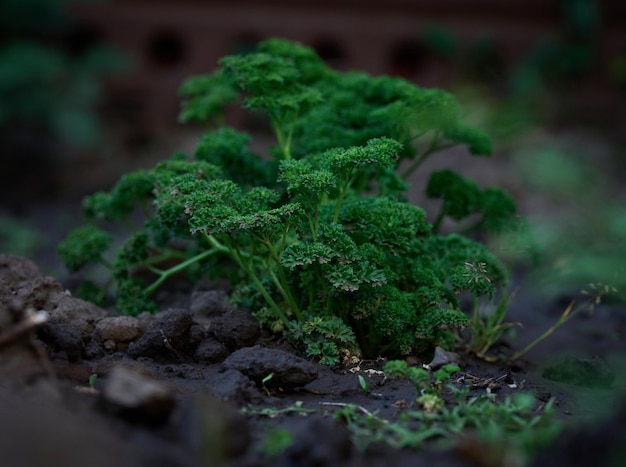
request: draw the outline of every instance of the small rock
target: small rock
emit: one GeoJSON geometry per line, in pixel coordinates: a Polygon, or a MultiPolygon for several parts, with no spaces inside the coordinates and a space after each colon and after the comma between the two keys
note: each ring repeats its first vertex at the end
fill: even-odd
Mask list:
{"type": "Polygon", "coordinates": [[[211,290],[207,291],[196,291],[192,293],[190,306],[189,308],[194,320],[200,321],[205,318],[213,317],[221,315],[233,309],[232,305],[227,301],[227,295],[224,291],[216,290],[211,290]]]}
{"type": "Polygon", "coordinates": [[[108,374],[101,393],[102,400],[106,406],[123,416],[130,418],[135,422],[152,423],[161,423],[167,421],[175,405],[173,390],[165,384],[123,366],[116,366],[108,374]]]}
{"type": "Polygon", "coordinates": [[[239,371],[232,369],[218,370],[214,367],[205,369],[205,379],[207,383],[206,389],[208,393],[224,401],[229,401],[241,405],[248,403],[259,404],[264,401],[264,396],[254,382],[239,371]]]}
{"type": "Polygon", "coordinates": [[[245,455],[253,442],[250,422],[240,411],[219,399],[205,394],[199,394],[194,397],[193,405],[189,408],[191,418],[197,427],[198,445],[201,462],[199,464],[206,466],[224,466],[241,464],[241,462],[234,462],[235,459],[245,455]]]}
{"type": "Polygon", "coordinates": [[[109,350],[115,350],[120,344],[122,348],[127,347],[128,343],[133,340],[138,338],[142,332],[139,322],[136,318],[129,316],[116,316],[101,319],[96,325],[96,330],[100,337],[104,342],[104,346],[109,350]]]}
{"type": "Polygon", "coordinates": [[[104,347],[102,342],[97,336],[94,336],[85,343],[84,356],[86,359],[93,360],[103,358],[105,354],[103,350],[104,347]]]}
{"type": "Polygon", "coordinates": [[[293,430],[293,443],[285,449],[284,456],[287,465],[296,465],[300,467],[311,467],[327,465],[346,465],[350,464],[359,465],[359,462],[349,462],[350,457],[353,453],[353,446],[348,429],[342,424],[334,420],[325,418],[295,422],[293,430]]]}
{"type": "Polygon", "coordinates": [[[227,312],[211,320],[210,326],[208,332],[212,336],[221,342],[232,351],[244,347],[248,347],[254,345],[260,335],[260,328],[258,322],[248,311],[236,309],[227,312]]]}
{"type": "Polygon", "coordinates": [[[288,352],[277,349],[270,349],[256,345],[252,347],[246,347],[233,352],[223,363],[223,368],[235,369],[252,379],[258,384],[269,375],[273,374],[272,378],[265,385],[279,387],[286,390],[304,386],[317,378],[318,373],[316,365],[288,352]]]}
{"type": "Polygon", "coordinates": [[[444,349],[438,346],[435,349],[434,356],[431,362],[427,366],[432,370],[436,370],[447,364],[460,364],[460,357],[457,353],[444,350],[444,349]]]}
{"type": "Polygon", "coordinates": [[[49,312],[51,317],[60,321],[70,324],[81,331],[82,333],[89,334],[93,332],[96,322],[103,318],[108,316],[108,312],[91,303],[71,295],[63,291],[51,295],[43,308],[49,312]]]}
{"type": "Polygon", "coordinates": [[[201,363],[214,363],[222,361],[229,355],[229,351],[227,347],[213,337],[208,337],[203,340],[197,348],[195,354],[195,359],[201,363]]]}
{"type": "Polygon", "coordinates": [[[85,347],[83,340],[83,335],[80,330],[57,319],[51,319],[42,326],[38,334],[41,339],[55,350],[65,352],[68,360],[73,361],[80,359],[84,351],[85,347]]]}
{"type": "Polygon", "coordinates": [[[137,341],[130,344],[127,351],[127,355],[132,358],[147,357],[163,362],[181,361],[188,345],[188,336],[192,321],[190,313],[184,309],[172,309],[167,311],[160,313],[150,325],[146,331],[137,341]]]}

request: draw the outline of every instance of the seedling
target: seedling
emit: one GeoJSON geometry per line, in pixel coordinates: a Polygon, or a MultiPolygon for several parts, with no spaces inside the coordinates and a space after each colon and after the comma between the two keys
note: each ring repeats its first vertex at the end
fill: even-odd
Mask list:
{"type": "Polygon", "coordinates": [[[272,428],[266,431],[261,450],[265,455],[271,458],[278,458],[287,448],[293,444],[293,436],[290,431],[284,428],[272,428]]]}
{"type": "Polygon", "coordinates": [[[507,294],[507,289],[505,286],[497,300],[493,294],[486,300],[482,300],[478,297],[474,297],[473,311],[468,323],[469,337],[465,338],[459,336],[459,340],[464,344],[468,351],[482,359],[489,361],[496,361],[499,357],[489,355],[489,351],[501,338],[506,332],[515,326],[520,325],[520,323],[506,321],[507,313],[510,306],[515,296],[516,291],[507,294]]]}
{"type": "Polygon", "coordinates": [[[95,384],[98,378],[97,373],[96,375],[95,373],[90,375],[88,380],[89,388],[94,389],[95,389],[95,384]]]}
{"type": "Polygon", "coordinates": [[[369,392],[369,386],[367,382],[363,376],[359,374],[358,376],[357,374],[359,384],[361,388],[364,395],[367,395],[369,392]]]}
{"type": "Polygon", "coordinates": [[[265,393],[269,396],[270,394],[270,392],[267,387],[266,384],[273,378],[274,374],[273,372],[271,373],[270,373],[261,380],[262,387],[265,393]]]}

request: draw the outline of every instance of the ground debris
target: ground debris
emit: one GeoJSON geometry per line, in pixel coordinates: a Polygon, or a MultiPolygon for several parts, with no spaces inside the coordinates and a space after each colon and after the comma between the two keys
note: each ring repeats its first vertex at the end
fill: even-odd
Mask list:
{"type": "Polygon", "coordinates": [[[149,423],[163,423],[168,419],[175,406],[175,400],[172,388],[164,382],[156,380],[124,366],[116,366],[108,374],[103,388],[100,394],[105,407],[110,409],[119,414],[136,422],[149,423]]]}

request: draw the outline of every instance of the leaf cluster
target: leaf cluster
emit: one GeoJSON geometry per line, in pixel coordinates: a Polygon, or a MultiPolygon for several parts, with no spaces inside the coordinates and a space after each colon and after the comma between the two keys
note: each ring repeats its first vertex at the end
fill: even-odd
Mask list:
{"type": "Polygon", "coordinates": [[[442,206],[435,222],[435,230],[439,229],[440,223],[446,215],[457,222],[476,214],[480,215],[480,219],[471,226],[466,227],[465,231],[484,230],[495,232],[501,232],[512,226],[516,213],[516,204],[510,195],[501,189],[493,187],[482,189],[474,182],[451,170],[450,169],[436,171],[431,175],[426,188],[426,194],[430,199],[442,199],[442,206]]]}
{"type": "Polygon", "coordinates": [[[78,147],[92,147],[99,142],[102,136],[102,124],[96,110],[102,87],[101,81],[104,76],[118,73],[128,68],[128,58],[110,47],[85,43],[75,50],[70,51],[54,43],[62,39],[61,35],[71,20],[66,0],[8,1],[0,2],[0,26],[2,33],[0,49],[0,137],[5,141],[12,141],[12,135],[17,129],[34,131],[50,135],[67,145],[78,147]]]}

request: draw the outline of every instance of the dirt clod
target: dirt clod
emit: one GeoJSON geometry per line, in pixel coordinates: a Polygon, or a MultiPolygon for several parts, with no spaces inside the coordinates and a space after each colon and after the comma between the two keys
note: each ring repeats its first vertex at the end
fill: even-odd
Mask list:
{"type": "Polygon", "coordinates": [[[271,374],[272,376],[265,384],[281,388],[286,390],[304,386],[317,378],[318,370],[314,364],[295,355],[279,349],[264,348],[259,345],[240,349],[234,352],[224,361],[223,366],[229,369],[236,369],[250,378],[258,384],[271,374]]]}
{"type": "Polygon", "coordinates": [[[108,373],[101,395],[102,400],[106,406],[125,417],[131,418],[133,422],[150,423],[163,423],[167,421],[175,405],[175,401],[172,389],[166,383],[150,378],[124,366],[116,366],[108,373]]]}
{"type": "Polygon", "coordinates": [[[243,310],[231,310],[216,318],[211,321],[208,333],[224,344],[231,351],[237,349],[254,345],[260,334],[258,322],[247,312],[243,310]]]}
{"type": "Polygon", "coordinates": [[[137,341],[130,344],[126,354],[131,358],[148,357],[163,362],[182,361],[185,350],[190,346],[189,338],[189,331],[192,324],[192,319],[188,310],[184,309],[171,309],[157,315],[144,334],[137,341]]]}

